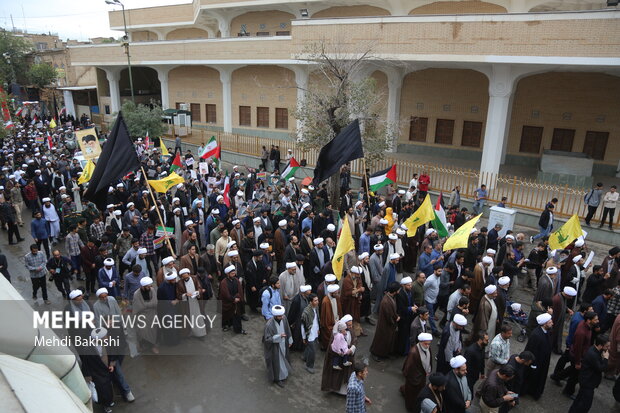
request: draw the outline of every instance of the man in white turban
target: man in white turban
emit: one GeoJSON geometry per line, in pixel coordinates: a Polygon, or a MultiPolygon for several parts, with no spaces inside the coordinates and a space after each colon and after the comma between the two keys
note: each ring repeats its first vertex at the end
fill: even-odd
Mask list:
{"type": "Polygon", "coordinates": [[[285,308],[280,305],[276,305],[271,308],[272,318],[268,320],[265,326],[263,339],[264,353],[268,376],[269,380],[273,382],[280,387],[284,387],[284,382],[289,376],[291,369],[289,361],[289,347],[294,343],[288,321],[285,315],[285,308]]]}

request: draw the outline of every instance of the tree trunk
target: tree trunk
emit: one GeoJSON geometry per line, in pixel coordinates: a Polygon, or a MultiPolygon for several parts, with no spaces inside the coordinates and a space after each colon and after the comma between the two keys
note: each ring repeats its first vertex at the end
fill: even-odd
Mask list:
{"type": "Polygon", "coordinates": [[[328,193],[328,197],[333,209],[336,211],[339,211],[340,193],[340,173],[339,171],[333,175],[329,178],[327,187],[328,193]]]}

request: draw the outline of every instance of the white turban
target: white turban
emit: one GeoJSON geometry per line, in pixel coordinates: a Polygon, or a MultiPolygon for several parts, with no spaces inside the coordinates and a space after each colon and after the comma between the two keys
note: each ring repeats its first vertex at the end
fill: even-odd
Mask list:
{"type": "Polygon", "coordinates": [[[577,292],[573,287],[567,286],[563,288],[563,293],[571,297],[575,297],[577,294],[577,292]]]}
{"type": "Polygon", "coordinates": [[[230,251],[226,254],[230,257],[238,256],[239,254],[240,253],[236,250],[231,250],[233,251],[230,251]]]}
{"type": "Polygon", "coordinates": [[[426,237],[436,232],[436,230],[432,228],[430,228],[425,231],[425,237],[426,237]]]}
{"type": "Polygon", "coordinates": [[[458,356],[454,357],[450,360],[450,365],[452,369],[458,368],[462,366],[466,363],[466,359],[465,357],[461,355],[456,355],[458,356]]]}
{"type": "Polygon", "coordinates": [[[467,325],[467,321],[465,317],[463,315],[459,314],[455,314],[453,318],[453,320],[457,325],[461,326],[465,326],[467,325]]]}
{"type": "Polygon", "coordinates": [[[399,235],[404,236],[406,233],[406,231],[400,228],[399,227],[396,231],[396,234],[399,235]]]}
{"type": "Polygon", "coordinates": [[[132,207],[130,206],[134,206],[136,205],[132,202],[130,202],[127,204],[127,208],[132,207]]]}
{"type": "Polygon", "coordinates": [[[143,277],[140,281],[140,285],[144,287],[144,286],[148,286],[153,284],[153,279],[149,277],[143,277]]]}
{"type": "Polygon", "coordinates": [[[514,312],[519,312],[521,309],[521,304],[519,303],[515,303],[511,304],[511,307],[514,312]]]}
{"type": "Polygon", "coordinates": [[[42,199],[42,202],[46,203],[47,202],[51,202],[51,199],[48,197],[46,197],[42,199]]]}
{"type": "Polygon", "coordinates": [[[72,300],[78,297],[83,295],[82,291],[77,289],[76,290],[72,290],[69,294],[69,298],[72,300]]]}
{"type": "Polygon", "coordinates": [[[280,226],[278,227],[283,227],[287,225],[287,222],[284,218],[283,220],[280,220],[278,224],[280,226]]]}
{"type": "Polygon", "coordinates": [[[271,310],[272,314],[275,316],[283,316],[285,313],[285,309],[283,306],[279,305],[274,305],[271,310]]]}
{"type": "Polygon", "coordinates": [[[91,334],[91,338],[96,339],[102,339],[107,335],[107,331],[105,328],[101,327],[100,328],[96,328],[92,330],[91,334]]]}
{"type": "Polygon", "coordinates": [[[583,258],[582,255],[578,255],[574,257],[572,258],[574,259],[572,259],[574,263],[576,263],[583,258]]]}
{"type": "Polygon", "coordinates": [[[188,220],[185,222],[185,226],[189,226],[194,224],[193,220],[188,220]]]}
{"type": "Polygon", "coordinates": [[[190,269],[188,268],[184,268],[179,271],[179,275],[188,274],[190,273],[190,269]]]}
{"type": "Polygon", "coordinates": [[[494,249],[490,248],[489,249],[488,248],[486,252],[487,254],[491,254],[495,255],[496,253],[496,251],[494,249]]]}
{"type": "Polygon", "coordinates": [[[314,238],[313,242],[315,246],[319,245],[319,244],[324,242],[324,239],[320,237],[315,239],[314,238]]]}
{"type": "Polygon", "coordinates": [[[102,294],[108,294],[108,290],[105,288],[99,288],[96,292],[96,296],[98,297],[102,294]]]}
{"type": "Polygon", "coordinates": [[[165,280],[168,281],[175,280],[177,277],[177,273],[178,272],[174,271],[170,273],[165,275],[165,280]]]}
{"type": "Polygon", "coordinates": [[[104,261],[104,266],[113,266],[114,264],[114,260],[111,258],[106,258],[104,261]]]}
{"type": "Polygon", "coordinates": [[[372,248],[376,251],[379,251],[384,249],[383,245],[381,244],[377,244],[372,248]]]}
{"type": "Polygon", "coordinates": [[[336,276],[333,274],[326,274],[324,278],[324,281],[327,282],[335,282],[336,280],[336,276]]]}
{"type": "Polygon", "coordinates": [[[358,255],[358,260],[362,260],[368,257],[369,255],[369,253],[367,252],[363,252],[362,254],[358,255]]]}
{"type": "Polygon", "coordinates": [[[254,223],[260,222],[261,220],[261,218],[259,217],[255,217],[253,220],[254,223]]]}
{"type": "Polygon", "coordinates": [[[162,259],[162,263],[163,265],[167,265],[173,262],[174,260],[175,259],[171,256],[165,257],[167,258],[162,259]]]}
{"type": "Polygon", "coordinates": [[[309,285],[301,285],[300,288],[300,292],[302,293],[307,292],[312,290],[312,287],[309,285]]]}
{"type": "Polygon", "coordinates": [[[218,215],[219,214],[219,210],[218,209],[214,209],[210,212],[214,215],[218,215]]]}
{"type": "Polygon", "coordinates": [[[575,241],[575,246],[578,247],[582,247],[584,244],[585,243],[583,238],[581,237],[576,240],[578,241],[575,241]]]}
{"type": "Polygon", "coordinates": [[[114,212],[113,210],[113,214],[117,216],[123,215],[121,214],[123,213],[119,210],[115,210],[114,212]]]}
{"type": "Polygon", "coordinates": [[[543,325],[547,323],[548,321],[552,319],[552,316],[548,313],[545,313],[538,315],[536,318],[538,325],[543,325]]]}
{"type": "Polygon", "coordinates": [[[361,268],[357,266],[352,266],[350,269],[351,272],[356,274],[360,274],[361,272],[361,268]]]}
{"type": "Polygon", "coordinates": [[[498,283],[500,286],[504,286],[509,284],[510,282],[510,278],[507,276],[503,276],[499,278],[498,283]]]}
{"type": "Polygon", "coordinates": [[[409,284],[413,282],[412,278],[408,276],[407,277],[403,277],[400,282],[401,285],[409,284]]]}
{"type": "Polygon", "coordinates": [[[334,224],[328,224],[327,226],[327,230],[330,231],[334,231],[336,228],[334,224]]]}
{"type": "Polygon", "coordinates": [[[148,252],[146,248],[140,248],[137,250],[137,254],[147,254],[147,252],[148,252]]]}
{"type": "Polygon", "coordinates": [[[267,249],[269,248],[269,244],[267,243],[262,243],[258,246],[262,249],[267,249]]]}
{"type": "Polygon", "coordinates": [[[556,274],[558,271],[559,270],[555,267],[550,267],[546,269],[546,273],[549,274],[556,274]]]}
{"type": "Polygon", "coordinates": [[[484,290],[486,294],[491,294],[495,292],[496,292],[497,288],[494,284],[489,284],[491,285],[486,286],[484,290]]]}
{"type": "Polygon", "coordinates": [[[232,221],[232,224],[235,225],[240,223],[240,220],[236,219],[232,221]]]}
{"type": "Polygon", "coordinates": [[[232,271],[236,271],[236,269],[235,265],[230,265],[224,270],[225,274],[228,274],[232,271]]]}
{"type": "Polygon", "coordinates": [[[485,264],[489,265],[493,264],[493,259],[491,257],[485,256],[482,260],[483,264],[485,264]]]}
{"type": "Polygon", "coordinates": [[[233,240],[227,243],[227,248],[229,248],[237,243],[236,242],[236,241],[233,240]]]}
{"type": "Polygon", "coordinates": [[[417,337],[417,338],[419,342],[428,341],[432,341],[433,339],[433,338],[432,334],[428,333],[420,333],[417,337]]]}
{"type": "Polygon", "coordinates": [[[398,236],[396,234],[392,233],[391,232],[388,236],[389,239],[392,240],[397,240],[398,238],[398,236]]]}
{"type": "Polygon", "coordinates": [[[389,258],[390,260],[399,259],[400,257],[401,256],[397,253],[392,253],[394,254],[391,254],[389,258]]]}
{"type": "Polygon", "coordinates": [[[327,286],[327,292],[329,293],[333,293],[338,291],[340,287],[336,284],[331,284],[327,286]]]}
{"type": "Polygon", "coordinates": [[[286,269],[289,269],[296,268],[296,263],[294,262],[287,262],[286,265],[286,269]]]}

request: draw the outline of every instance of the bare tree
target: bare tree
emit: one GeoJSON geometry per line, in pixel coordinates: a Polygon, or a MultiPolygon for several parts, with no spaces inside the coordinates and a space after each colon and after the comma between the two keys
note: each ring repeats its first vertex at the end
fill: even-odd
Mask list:
{"type": "MultiPolygon", "coordinates": [[[[364,76],[373,60],[371,46],[354,46],[356,50],[351,49],[342,42],[327,43],[323,41],[307,47],[298,59],[307,61],[312,71],[322,84],[308,86],[303,100],[294,112],[294,117],[298,120],[296,134],[298,142],[303,150],[319,150],[332,139],[355,118],[359,119],[362,131],[362,141],[367,164],[370,168],[376,161],[383,159],[385,152],[390,149],[394,133],[398,128],[376,115],[377,108],[385,104],[385,96],[377,90],[375,79],[364,76]]],[[[331,203],[337,208],[339,200],[339,176],[335,175],[330,178],[328,186],[331,203]]]]}

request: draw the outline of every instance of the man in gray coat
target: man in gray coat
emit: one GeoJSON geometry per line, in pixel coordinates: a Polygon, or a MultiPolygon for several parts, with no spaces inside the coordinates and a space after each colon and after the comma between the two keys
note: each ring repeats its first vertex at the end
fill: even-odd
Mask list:
{"type": "Polygon", "coordinates": [[[288,377],[291,370],[291,366],[289,362],[289,348],[293,343],[293,339],[288,321],[284,315],[285,311],[284,307],[280,305],[274,305],[271,310],[273,317],[266,322],[263,339],[265,361],[269,380],[273,382],[280,387],[284,388],[284,382],[288,377]]]}
{"type": "Polygon", "coordinates": [[[603,185],[600,181],[599,183],[597,183],[595,188],[593,188],[588,192],[584,198],[584,201],[587,206],[588,212],[585,218],[585,222],[587,226],[590,226],[590,222],[595,214],[600,203],[603,195],[603,185]]]}

